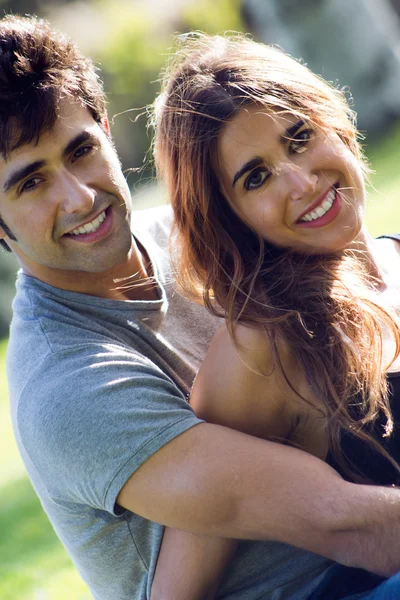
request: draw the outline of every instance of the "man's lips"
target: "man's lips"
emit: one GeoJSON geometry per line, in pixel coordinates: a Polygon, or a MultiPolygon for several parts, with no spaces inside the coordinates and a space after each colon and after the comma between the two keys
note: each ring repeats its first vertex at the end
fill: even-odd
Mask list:
{"type": "Polygon", "coordinates": [[[72,232],[79,230],[79,228],[83,227],[91,223],[97,219],[105,212],[109,209],[103,209],[99,211],[93,216],[88,217],[84,222],[75,225],[70,229],[63,235],[71,235],[73,236],[79,234],[79,233],[76,234],[72,232]]]}
{"type": "Polygon", "coordinates": [[[111,207],[110,205],[107,209],[104,209],[95,216],[81,224],[76,226],[63,236],[69,239],[79,242],[87,242],[85,243],[96,241],[107,235],[111,229],[113,218],[111,207]],[[91,223],[100,217],[105,212],[105,217],[93,231],[81,233],[78,230],[86,225],[91,223]],[[77,234],[72,232],[77,231],[77,234]]]}

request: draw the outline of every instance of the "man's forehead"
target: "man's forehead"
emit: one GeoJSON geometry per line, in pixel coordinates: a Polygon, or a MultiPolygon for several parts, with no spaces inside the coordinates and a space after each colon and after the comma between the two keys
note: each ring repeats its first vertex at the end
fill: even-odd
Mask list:
{"type": "MultiPolygon", "coordinates": [[[[54,110],[42,115],[38,120],[39,129],[35,129],[35,133],[39,132],[40,139],[47,136],[51,137],[55,128],[57,128],[62,124],[72,123],[75,121],[79,122],[85,119],[89,121],[95,121],[91,112],[80,100],[69,96],[64,96],[58,103],[54,110]]],[[[26,131],[23,131],[22,118],[17,115],[9,119],[8,124],[11,130],[11,142],[10,147],[15,147],[16,143],[21,139],[21,133],[25,134],[22,138],[27,139],[26,131]]],[[[35,144],[37,141],[37,136],[32,133],[32,139],[35,144]]]]}
{"type": "MultiPolygon", "coordinates": [[[[72,138],[82,131],[90,131],[93,133],[100,128],[88,109],[75,102],[71,104],[61,107],[55,122],[52,127],[42,132],[37,140],[36,138],[29,142],[15,148],[9,153],[7,157],[1,160],[1,164],[6,165],[13,163],[20,160],[24,160],[30,156],[34,157],[55,147],[62,149],[68,142],[72,138]]],[[[12,139],[18,140],[21,132],[15,124],[15,132],[12,132],[12,139]]]]}

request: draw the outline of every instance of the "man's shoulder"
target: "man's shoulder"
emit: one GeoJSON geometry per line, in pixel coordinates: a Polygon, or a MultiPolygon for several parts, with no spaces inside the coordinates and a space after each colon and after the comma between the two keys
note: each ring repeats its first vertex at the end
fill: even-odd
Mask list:
{"type": "MultiPolygon", "coordinates": [[[[143,358],[128,341],[127,334],[123,328],[126,323],[128,311],[124,309],[118,321],[117,309],[120,306],[113,303],[71,292],[50,289],[39,281],[25,277],[19,288],[14,304],[14,313],[10,329],[10,335],[7,354],[7,368],[11,400],[19,398],[23,389],[29,387],[28,394],[32,394],[34,390],[40,390],[41,394],[55,383],[58,390],[73,383],[69,378],[70,373],[77,373],[87,365],[92,365],[101,358],[104,363],[111,362],[118,356],[123,361],[142,365],[143,358]]],[[[83,386],[83,380],[79,379],[79,385],[83,386]]],[[[91,369],[86,368],[86,375],[91,369]]]]}
{"type": "Polygon", "coordinates": [[[163,205],[140,211],[134,211],[132,214],[132,232],[136,239],[142,244],[149,254],[154,266],[158,266],[160,280],[165,282],[165,278],[169,279],[171,266],[170,261],[170,238],[173,219],[172,208],[168,205],[163,205]]]}
{"type": "Polygon", "coordinates": [[[167,239],[168,239],[171,230],[173,219],[173,213],[170,205],[166,204],[143,210],[133,211],[132,216],[132,229],[140,234],[146,232],[154,238],[159,239],[160,234],[167,239]]]}

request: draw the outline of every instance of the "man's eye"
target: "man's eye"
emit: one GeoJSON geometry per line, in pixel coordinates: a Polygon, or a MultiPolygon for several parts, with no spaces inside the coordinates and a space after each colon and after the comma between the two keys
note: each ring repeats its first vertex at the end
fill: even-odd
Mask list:
{"type": "Polygon", "coordinates": [[[245,189],[249,191],[261,187],[264,183],[270,176],[270,172],[263,167],[258,167],[252,171],[246,179],[244,185],[245,189]]]}
{"type": "Polygon", "coordinates": [[[79,148],[74,152],[73,156],[73,160],[78,159],[85,155],[90,153],[92,151],[93,147],[92,145],[86,145],[79,148]]]}
{"type": "Polygon", "coordinates": [[[314,131],[309,128],[307,129],[303,129],[297,133],[295,135],[289,142],[289,154],[299,154],[306,151],[308,144],[314,136],[314,131]]]}
{"type": "Polygon", "coordinates": [[[42,179],[40,177],[36,176],[37,177],[32,177],[24,182],[21,187],[20,189],[20,193],[32,190],[33,189],[40,183],[42,179]]]}

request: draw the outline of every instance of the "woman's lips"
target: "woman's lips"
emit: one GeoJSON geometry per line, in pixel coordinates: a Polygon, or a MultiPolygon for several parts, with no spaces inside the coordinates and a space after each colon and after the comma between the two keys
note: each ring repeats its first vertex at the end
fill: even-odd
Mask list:
{"type": "MultiPolygon", "coordinates": [[[[342,197],[338,189],[334,187],[335,192],[335,196],[332,204],[330,208],[321,216],[309,221],[298,220],[296,225],[302,228],[315,228],[322,227],[329,224],[336,218],[339,213],[341,209],[342,203],[342,197]]],[[[323,202],[322,200],[318,206],[311,210],[307,211],[306,215],[311,212],[320,206],[323,202]]]]}

